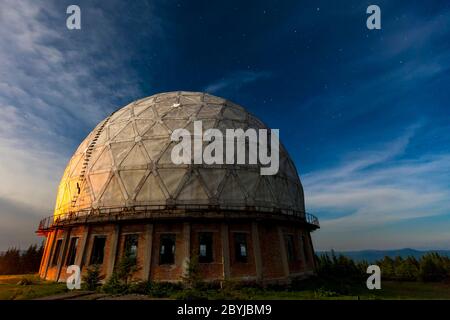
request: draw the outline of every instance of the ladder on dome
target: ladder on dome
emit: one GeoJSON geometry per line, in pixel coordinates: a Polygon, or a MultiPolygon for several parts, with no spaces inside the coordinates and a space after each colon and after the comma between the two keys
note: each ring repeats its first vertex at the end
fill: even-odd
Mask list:
{"type": "Polygon", "coordinates": [[[73,197],[71,203],[71,207],[75,207],[82,188],[85,187],[84,191],[89,193],[90,189],[89,184],[86,183],[86,173],[87,169],[94,147],[95,147],[100,135],[112,116],[116,112],[113,112],[107,117],[103,123],[97,130],[95,134],[86,151],[83,161],[83,163],[77,184],[77,191],[73,197]]]}

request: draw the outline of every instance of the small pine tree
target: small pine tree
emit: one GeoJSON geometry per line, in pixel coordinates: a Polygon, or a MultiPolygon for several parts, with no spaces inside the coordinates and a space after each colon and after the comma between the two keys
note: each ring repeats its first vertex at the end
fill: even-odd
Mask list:
{"type": "Polygon", "coordinates": [[[196,289],[200,288],[203,282],[201,277],[198,259],[198,256],[194,255],[196,256],[192,256],[190,260],[188,261],[187,270],[186,274],[182,276],[182,279],[184,283],[186,288],[192,289],[196,289]]]}
{"type": "Polygon", "coordinates": [[[134,273],[139,270],[136,257],[132,256],[128,254],[125,254],[120,260],[114,272],[118,276],[116,277],[126,285],[128,285],[131,280],[134,273]]]}
{"type": "Polygon", "coordinates": [[[434,282],[443,280],[449,276],[449,271],[446,267],[445,259],[440,256],[439,254],[435,253],[428,253],[421,258],[420,265],[419,276],[420,280],[427,282],[434,282]]]}
{"type": "Polygon", "coordinates": [[[396,279],[403,281],[416,281],[419,273],[417,262],[414,257],[409,257],[404,260],[401,260],[398,265],[396,263],[395,269],[395,273],[396,279]]]}
{"type": "Polygon", "coordinates": [[[92,265],[87,268],[87,270],[86,275],[83,276],[84,286],[87,290],[94,291],[100,286],[100,283],[103,278],[101,274],[100,265],[92,265]]]}
{"type": "Polygon", "coordinates": [[[127,292],[129,290],[132,279],[134,273],[139,270],[136,257],[131,255],[128,252],[123,255],[115,268],[113,273],[107,281],[103,287],[103,291],[114,294],[119,294],[127,292]]]}

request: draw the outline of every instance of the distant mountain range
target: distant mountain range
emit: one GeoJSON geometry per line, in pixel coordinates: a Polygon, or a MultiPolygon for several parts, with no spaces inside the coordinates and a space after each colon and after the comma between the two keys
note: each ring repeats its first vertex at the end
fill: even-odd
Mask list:
{"type": "MultiPolygon", "coordinates": [[[[335,251],[336,256],[341,254],[350,258],[356,261],[361,261],[365,260],[368,262],[372,262],[383,259],[386,255],[387,257],[394,258],[398,256],[405,258],[411,256],[417,258],[419,258],[426,254],[431,252],[435,252],[441,255],[450,257],[450,250],[417,250],[409,248],[402,248],[404,249],[386,250],[372,250],[350,251],[335,251]]],[[[318,251],[315,253],[319,255],[324,254],[330,254],[332,251],[318,251]]]]}

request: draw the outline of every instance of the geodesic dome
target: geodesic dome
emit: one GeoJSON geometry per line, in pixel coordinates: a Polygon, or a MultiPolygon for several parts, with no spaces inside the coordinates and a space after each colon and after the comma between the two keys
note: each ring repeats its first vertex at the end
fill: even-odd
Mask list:
{"type": "Polygon", "coordinates": [[[179,165],[173,164],[170,157],[172,148],[176,142],[172,142],[170,136],[172,131],[178,128],[185,128],[193,133],[193,121],[202,119],[204,131],[210,128],[219,128],[223,133],[227,129],[267,128],[263,123],[240,106],[221,98],[204,93],[186,92],[172,92],[154,95],[131,103],[115,112],[96,126],[80,145],[68,163],[59,186],[54,215],[59,216],[82,210],[116,208],[126,210],[137,206],[155,210],[167,206],[206,206],[210,205],[220,208],[235,208],[240,210],[251,207],[257,210],[304,213],[303,189],[294,165],[284,147],[280,143],[280,167],[278,173],[272,176],[260,176],[260,165],[209,165],[203,164],[179,165]]]}

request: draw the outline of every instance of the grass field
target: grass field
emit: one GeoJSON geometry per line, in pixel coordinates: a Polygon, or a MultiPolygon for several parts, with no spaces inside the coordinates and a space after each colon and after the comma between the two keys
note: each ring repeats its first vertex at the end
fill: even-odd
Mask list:
{"type": "Polygon", "coordinates": [[[66,292],[67,289],[65,284],[50,282],[41,280],[37,275],[9,275],[5,276],[0,276],[0,300],[26,300],[38,298],[52,295],[66,292]]]}
{"type": "Polygon", "coordinates": [[[390,300],[435,299],[450,299],[450,284],[437,283],[405,282],[383,281],[381,290],[370,290],[363,288],[352,288],[350,294],[338,294],[331,291],[321,290],[287,291],[270,291],[256,292],[250,299],[290,299],[294,300],[301,299],[314,299],[355,300],[359,299],[363,300],[384,299],[390,300]]]}
{"type": "MultiPolygon", "coordinates": [[[[354,287],[347,289],[348,294],[339,294],[333,291],[320,288],[314,288],[308,287],[303,290],[291,291],[279,289],[269,289],[245,288],[229,293],[225,296],[219,291],[214,290],[208,291],[206,295],[211,299],[231,298],[240,299],[273,299],[278,300],[282,299],[293,300],[330,299],[336,300],[377,299],[387,299],[391,300],[398,299],[450,299],[450,283],[397,282],[391,281],[383,281],[381,290],[369,290],[362,287],[354,287]]],[[[67,291],[65,284],[44,281],[40,279],[35,275],[13,275],[11,276],[0,276],[0,300],[23,300],[39,298],[63,293],[67,291]]],[[[180,292],[169,295],[169,298],[180,298],[180,292]]]]}

